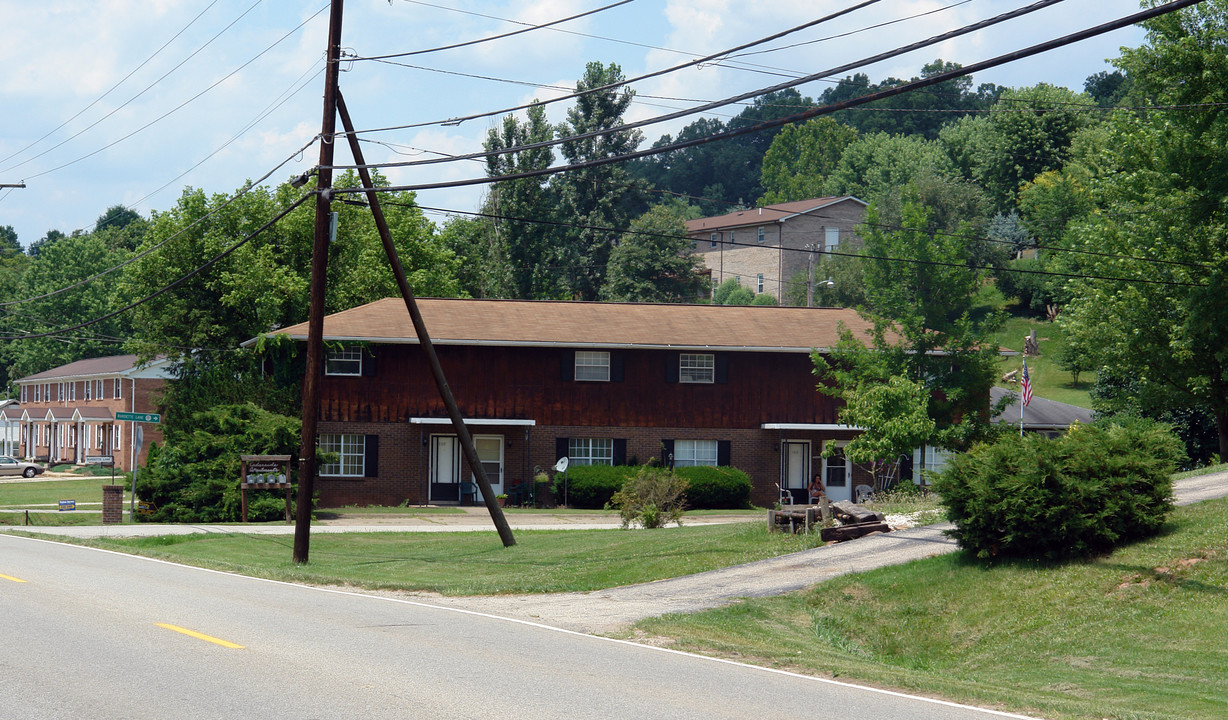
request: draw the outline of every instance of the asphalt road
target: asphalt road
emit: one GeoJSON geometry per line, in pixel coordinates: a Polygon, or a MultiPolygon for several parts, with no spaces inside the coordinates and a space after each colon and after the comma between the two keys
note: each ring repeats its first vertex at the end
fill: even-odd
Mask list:
{"type": "Polygon", "coordinates": [[[254,579],[110,552],[0,534],[0,635],[7,651],[0,655],[0,717],[49,718],[490,718],[746,718],[795,713],[809,718],[966,720],[1015,716],[712,659],[428,604],[254,579]]]}

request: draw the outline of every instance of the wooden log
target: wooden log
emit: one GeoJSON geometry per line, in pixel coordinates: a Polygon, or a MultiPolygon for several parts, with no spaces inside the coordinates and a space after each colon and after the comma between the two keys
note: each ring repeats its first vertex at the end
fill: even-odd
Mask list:
{"type": "Polygon", "coordinates": [[[850,523],[854,524],[872,522],[881,522],[885,519],[883,515],[849,501],[838,501],[833,504],[833,510],[837,518],[846,523],[850,523]]]}
{"type": "Polygon", "coordinates": [[[853,539],[875,532],[889,532],[890,528],[884,521],[874,523],[865,523],[820,529],[820,536],[823,541],[841,541],[853,539]]]}

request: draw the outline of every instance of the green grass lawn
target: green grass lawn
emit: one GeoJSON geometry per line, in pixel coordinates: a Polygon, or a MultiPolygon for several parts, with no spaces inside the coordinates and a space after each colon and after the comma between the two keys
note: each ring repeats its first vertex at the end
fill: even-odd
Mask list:
{"type": "MultiPolygon", "coordinates": [[[[54,505],[60,500],[75,500],[79,503],[102,503],[102,485],[110,483],[110,478],[88,478],[26,482],[0,483],[0,508],[22,509],[38,505],[54,505]]],[[[129,495],[125,491],[125,502],[129,495]]]]}
{"type": "Polygon", "coordinates": [[[1135,720],[1223,719],[1228,712],[1228,516],[1228,498],[1177,509],[1163,535],[1090,561],[1051,566],[1028,563],[981,563],[961,553],[834,579],[806,591],[687,616],[668,616],[639,623],[632,636],[668,638],[670,647],[940,696],[954,700],[1042,714],[1047,717],[1135,720]]]}
{"type": "Polygon", "coordinates": [[[727,525],[670,527],[659,531],[631,530],[517,531],[517,545],[504,549],[494,532],[428,534],[424,533],[317,534],[312,537],[309,564],[297,567],[291,560],[293,537],[216,534],[92,540],[89,545],[273,579],[318,584],[350,585],[368,588],[432,591],[454,595],[587,591],[684,575],[754,561],[818,545],[817,537],[769,534],[762,523],[740,523],[727,525]]]}
{"type": "MultiPolygon", "coordinates": [[[[1090,409],[1090,390],[1095,381],[1095,373],[1081,373],[1079,385],[1075,385],[1070,373],[1060,368],[1057,361],[1058,354],[1064,342],[1063,330],[1059,326],[1037,318],[1012,317],[1008,318],[1002,329],[993,338],[1001,346],[1017,351],[1023,351],[1024,339],[1032,329],[1036,329],[1041,355],[1028,358],[1028,366],[1035,396],[1090,409]]],[[[1020,368],[1022,358],[1018,356],[1000,358],[999,365],[1001,375],[1020,368]]],[[[998,383],[1017,392],[1021,386],[1017,383],[998,383]]]]}

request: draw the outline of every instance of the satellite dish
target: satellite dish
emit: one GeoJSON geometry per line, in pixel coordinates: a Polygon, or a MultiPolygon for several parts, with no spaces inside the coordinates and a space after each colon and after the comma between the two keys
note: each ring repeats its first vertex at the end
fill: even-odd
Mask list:
{"type": "Polygon", "coordinates": [[[556,461],[554,468],[557,472],[564,472],[567,470],[569,463],[569,458],[565,456],[556,461]]]}

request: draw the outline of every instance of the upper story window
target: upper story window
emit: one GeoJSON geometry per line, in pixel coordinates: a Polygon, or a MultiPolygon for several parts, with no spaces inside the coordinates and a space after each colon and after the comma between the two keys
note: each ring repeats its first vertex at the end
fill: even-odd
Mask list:
{"type": "Polygon", "coordinates": [[[37,403],[41,401],[41,385],[35,385],[34,388],[33,398],[32,402],[37,403]]]}
{"type": "Polygon", "coordinates": [[[329,351],[325,363],[325,374],[337,376],[362,376],[362,350],[358,348],[333,351],[329,351]]]}
{"type": "Polygon", "coordinates": [[[610,380],[610,353],[606,351],[576,351],[575,356],[575,380],[580,381],[598,381],[605,382],[610,380]]]}
{"type": "Polygon", "coordinates": [[[568,456],[571,463],[577,465],[613,465],[614,440],[607,438],[570,438],[568,442],[568,456]]]}
{"type": "Polygon", "coordinates": [[[714,440],[684,440],[680,439],[674,441],[674,467],[703,466],[710,466],[714,467],[718,465],[718,442],[714,440]]]}
{"type": "Polygon", "coordinates": [[[757,228],[757,243],[764,243],[766,238],[765,229],[762,225],[757,228]]]}
{"type": "Polygon", "coordinates": [[[86,381],[83,383],[84,395],[84,400],[89,400],[93,398],[92,391],[93,385],[91,381],[86,381]]]}
{"type": "Polygon", "coordinates": [[[829,252],[833,252],[839,247],[839,228],[833,227],[825,227],[824,251],[829,252]]]}
{"type": "Polygon", "coordinates": [[[76,394],[77,382],[69,382],[67,388],[67,392],[68,394],[67,399],[70,401],[76,401],[76,394]]]}
{"type": "Polygon", "coordinates": [[[113,381],[113,399],[122,399],[122,380],[119,378],[115,378],[113,381]]]}
{"type": "Polygon", "coordinates": [[[756,282],[756,293],[763,293],[765,284],[764,279],[764,275],[761,273],[757,275],[756,282]]]}
{"type": "Polygon", "coordinates": [[[715,378],[715,368],[714,355],[709,353],[682,353],[680,357],[679,378],[680,383],[713,383],[715,378]]]}
{"type": "Polygon", "coordinates": [[[21,402],[23,403],[27,402],[27,386],[23,385],[21,387],[21,395],[20,393],[21,402]]]}
{"type": "Polygon", "coordinates": [[[719,242],[719,233],[710,233],[710,247],[717,247],[719,242]]]}
{"type": "Polygon", "coordinates": [[[94,381],[95,386],[94,391],[94,395],[96,399],[105,399],[105,388],[103,379],[94,381]]]}

